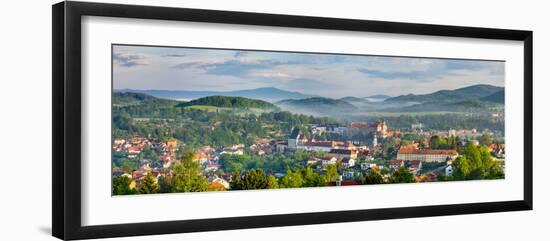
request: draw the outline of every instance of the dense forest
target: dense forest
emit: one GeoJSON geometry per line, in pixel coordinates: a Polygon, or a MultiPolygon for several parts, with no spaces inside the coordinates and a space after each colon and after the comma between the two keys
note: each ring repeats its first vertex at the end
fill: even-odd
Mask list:
{"type": "MultiPolygon", "coordinates": [[[[188,108],[180,104],[185,102],[155,101],[143,101],[139,104],[125,105],[114,102],[113,111],[113,127],[115,136],[125,137],[131,134],[136,134],[153,139],[162,140],[173,137],[180,140],[190,147],[205,145],[223,146],[233,144],[243,143],[249,145],[253,143],[256,138],[285,138],[293,127],[302,127],[305,131],[305,126],[313,124],[322,125],[334,125],[343,124],[343,122],[326,117],[316,117],[281,111],[271,112],[264,112],[260,114],[249,113],[236,115],[231,110],[223,111],[212,111],[188,108]]],[[[125,103],[129,102],[124,97],[125,103]]],[[[250,103],[246,101],[239,103],[250,103]]],[[[254,105],[243,104],[250,106],[254,105]]]]}
{"type": "MultiPolygon", "coordinates": [[[[309,134],[308,125],[331,126],[345,125],[349,122],[346,120],[292,113],[285,111],[277,111],[256,113],[252,112],[239,112],[235,114],[234,108],[212,111],[202,109],[188,108],[188,102],[182,102],[160,99],[142,94],[124,93],[115,93],[113,101],[113,124],[115,135],[123,137],[135,132],[146,137],[161,140],[172,137],[179,139],[190,146],[211,145],[221,146],[240,143],[252,144],[255,138],[265,138],[284,139],[293,127],[297,127],[309,134]]],[[[422,123],[426,130],[471,129],[475,128],[480,130],[487,129],[494,131],[497,136],[504,136],[504,126],[503,121],[494,120],[483,114],[461,114],[450,113],[446,114],[383,116],[383,118],[392,129],[410,130],[412,123],[422,123]]],[[[254,108],[262,106],[267,107],[274,106],[267,102],[234,97],[222,98],[216,96],[198,99],[196,104],[206,104],[222,106],[237,106],[254,108]]],[[[354,117],[348,121],[375,121],[381,117],[354,117]]],[[[323,134],[319,139],[343,140],[341,136],[333,134],[323,134]]],[[[356,136],[351,139],[367,142],[372,141],[372,136],[356,136]]]]}
{"type": "Polygon", "coordinates": [[[219,107],[238,108],[249,108],[272,109],[276,109],[276,106],[268,102],[260,100],[250,99],[242,97],[213,96],[204,97],[187,102],[180,103],[176,106],[181,107],[197,105],[202,105],[219,107]]]}

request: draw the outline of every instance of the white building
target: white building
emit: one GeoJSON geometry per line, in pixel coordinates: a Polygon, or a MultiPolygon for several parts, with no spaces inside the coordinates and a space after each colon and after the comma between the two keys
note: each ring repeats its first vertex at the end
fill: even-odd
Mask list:
{"type": "Polygon", "coordinates": [[[451,176],[453,173],[453,167],[450,165],[446,167],[445,170],[445,176],[451,176]]]}
{"type": "Polygon", "coordinates": [[[326,156],[328,157],[323,157],[321,162],[323,167],[324,166],[331,164],[336,164],[337,160],[336,158],[331,156],[326,156]]]}
{"type": "Polygon", "coordinates": [[[388,163],[389,168],[392,169],[397,169],[404,166],[404,161],[402,160],[390,160],[388,163]]]}
{"type": "Polygon", "coordinates": [[[352,170],[345,170],[347,171],[343,171],[342,177],[347,179],[351,179],[354,178],[355,174],[356,173],[352,170]]]}
{"type": "Polygon", "coordinates": [[[367,170],[377,166],[377,164],[373,163],[364,162],[360,164],[362,170],[367,170]]]}
{"type": "Polygon", "coordinates": [[[448,159],[453,160],[458,156],[458,152],[455,150],[441,150],[423,149],[401,148],[397,154],[397,160],[419,160],[423,162],[446,162],[448,159]]]}
{"type": "Polygon", "coordinates": [[[341,163],[343,167],[348,168],[355,166],[356,161],[354,160],[356,159],[350,158],[343,158],[341,163]]]}

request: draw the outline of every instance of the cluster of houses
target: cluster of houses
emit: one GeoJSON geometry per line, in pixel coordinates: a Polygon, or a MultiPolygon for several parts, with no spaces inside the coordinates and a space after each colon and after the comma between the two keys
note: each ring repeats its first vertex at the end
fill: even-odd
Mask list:
{"type": "MultiPolygon", "coordinates": [[[[173,174],[169,167],[175,164],[179,163],[176,153],[179,147],[178,143],[174,138],[163,142],[159,142],[136,136],[133,136],[127,139],[118,138],[113,141],[113,151],[120,153],[131,159],[139,159],[139,168],[133,170],[129,173],[125,173],[119,169],[113,169],[113,176],[126,176],[132,179],[131,187],[139,186],[141,182],[149,172],[157,179],[161,177],[170,178],[173,174]],[[150,160],[144,157],[142,154],[146,148],[150,148],[159,154],[158,160],[150,160]],[[157,165],[152,167],[153,162],[160,161],[161,166],[157,165]]],[[[203,146],[195,149],[193,156],[193,161],[199,162],[203,170],[204,175],[207,177],[211,190],[224,190],[228,189],[231,178],[230,174],[220,174],[217,172],[220,167],[219,159],[223,155],[243,155],[246,148],[244,144],[236,144],[222,147],[223,148],[216,148],[209,146],[203,146]]],[[[251,153],[258,155],[263,155],[274,151],[274,142],[270,139],[258,139],[256,142],[248,147],[251,153]]]]}
{"type": "Polygon", "coordinates": [[[365,144],[343,141],[318,141],[312,138],[308,138],[305,134],[302,133],[300,129],[294,128],[288,138],[286,142],[278,142],[276,149],[281,152],[288,151],[304,150],[307,151],[318,151],[327,152],[331,155],[338,157],[351,157],[356,158],[361,155],[369,155],[369,149],[365,144]]]}
{"type": "Polygon", "coordinates": [[[256,140],[255,143],[248,147],[253,154],[260,155],[269,154],[273,152],[274,148],[274,144],[276,144],[271,140],[273,139],[261,138],[260,138],[256,140]]]}
{"type": "MultiPolygon", "coordinates": [[[[276,141],[272,139],[257,139],[254,144],[247,147],[243,144],[237,144],[216,148],[209,146],[203,146],[195,149],[193,160],[199,162],[212,190],[226,190],[230,188],[231,174],[217,172],[220,168],[219,158],[223,155],[242,155],[246,152],[260,156],[276,152],[293,152],[300,150],[311,152],[324,152],[324,157],[310,157],[306,163],[318,169],[321,173],[327,165],[339,165],[341,179],[333,185],[356,185],[358,176],[362,173],[373,171],[380,171],[386,167],[391,172],[403,167],[414,174],[419,182],[432,181],[436,180],[438,172],[443,172],[448,176],[452,174],[452,163],[458,156],[458,152],[454,150],[421,149],[417,143],[401,146],[398,150],[395,159],[385,162],[375,163],[371,153],[381,147],[377,144],[377,137],[388,139],[398,139],[395,135],[399,131],[389,131],[386,123],[382,121],[372,123],[360,122],[353,122],[346,126],[312,126],[311,131],[315,134],[321,134],[325,132],[333,132],[345,135],[371,134],[375,137],[370,147],[362,143],[350,141],[320,141],[307,137],[298,127],[292,130],[286,141],[276,141]],[[437,171],[419,174],[423,163],[442,163],[437,171]]],[[[124,173],[119,170],[114,171],[113,175],[125,175],[131,178],[134,186],[138,185],[148,173],[152,173],[158,180],[161,176],[169,178],[173,175],[169,167],[180,162],[176,157],[179,145],[175,139],[159,142],[136,136],[126,139],[118,138],[113,141],[113,151],[122,153],[129,158],[139,158],[139,168],[129,173],[124,173]],[[158,153],[158,160],[146,160],[141,154],[147,148],[151,148],[158,153]],[[151,167],[152,162],[157,164],[159,160],[162,164],[151,167]]],[[[496,158],[504,158],[505,152],[505,144],[493,144],[488,147],[496,158]]],[[[448,135],[460,135],[470,137],[479,135],[475,130],[465,131],[461,130],[457,131],[447,132],[448,135]]],[[[415,124],[413,129],[421,129],[423,124],[415,124]]],[[[285,174],[283,173],[275,173],[276,178],[285,174]]],[[[428,146],[428,140],[424,140],[423,146],[428,146]]],[[[389,174],[383,177],[388,178],[389,174]]]]}
{"type": "Polygon", "coordinates": [[[144,138],[136,137],[131,138],[127,139],[129,140],[118,138],[113,141],[113,150],[117,152],[123,152],[127,153],[127,157],[130,158],[136,158],[143,151],[146,146],[150,146],[152,144],[151,143],[148,139],[144,138]]]}
{"type": "Polygon", "coordinates": [[[163,161],[163,166],[166,168],[173,164],[173,163],[177,162],[176,156],[176,152],[178,147],[176,139],[171,139],[164,142],[158,142],[150,140],[146,138],[134,136],[128,139],[118,138],[113,141],[113,151],[122,153],[126,153],[127,158],[136,158],[140,157],[145,148],[148,147],[160,153],[159,160],[163,161]]]}
{"type": "MultiPolygon", "coordinates": [[[[327,141],[318,141],[308,138],[299,129],[295,128],[289,136],[287,141],[278,143],[277,150],[290,151],[300,150],[313,151],[321,151],[326,152],[325,156],[320,158],[316,157],[311,157],[306,163],[321,169],[330,164],[339,164],[342,169],[342,182],[344,186],[347,180],[351,180],[356,178],[360,172],[375,170],[380,171],[384,166],[372,162],[371,149],[363,144],[351,142],[327,141]],[[360,163],[356,160],[364,156],[361,160],[367,160],[360,163]]],[[[400,168],[405,168],[410,172],[417,176],[418,181],[434,181],[437,177],[437,173],[427,173],[427,175],[419,175],[423,163],[443,163],[443,168],[437,171],[444,171],[446,175],[452,175],[452,161],[458,157],[458,152],[455,150],[445,150],[419,149],[419,143],[414,143],[409,145],[401,146],[398,151],[395,159],[386,162],[387,167],[390,171],[394,171],[400,168]]],[[[392,138],[388,133],[387,126],[384,122],[376,122],[374,126],[363,123],[351,123],[346,130],[355,134],[358,133],[365,134],[372,133],[381,137],[392,138]]],[[[372,148],[377,148],[376,137],[373,142],[372,148]]],[[[351,181],[348,185],[354,185],[351,181]]],[[[421,129],[421,125],[416,127],[421,129]]]]}

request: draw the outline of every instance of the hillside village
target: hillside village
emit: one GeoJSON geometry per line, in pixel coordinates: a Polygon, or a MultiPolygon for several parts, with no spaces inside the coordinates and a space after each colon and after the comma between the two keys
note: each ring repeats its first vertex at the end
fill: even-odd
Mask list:
{"type": "MultiPolygon", "coordinates": [[[[157,188],[156,192],[172,192],[174,188],[169,186],[177,172],[177,166],[186,161],[197,164],[198,175],[206,178],[202,191],[218,191],[248,189],[257,189],[256,183],[248,184],[243,189],[243,181],[252,170],[260,169],[264,179],[260,178],[258,182],[266,181],[265,188],[274,188],[297,187],[288,180],[296,180],[297,175],[304,179],[298,186],[340,186],[404,182],[427,182],[459,180],[460,176],[453,172],[467,160],[468,151],[485,151],[489,153],[491,161],[497,162],[498,173],[503,173],[505,152],[505,144],[493,142],[491,132],[472,129],[452,129],[445,131],[424,131],[421,123],[412,124],[409,128],[401,130],[392,130],[386,121],[380,120],[372,122],[350,122],[346,125],[324,125],[314,124],[299,128],[294,126],[284,139],[264,138],[256,138],[252,144],[237,143],[221,146],[206,145],[193,148],[189,148],[186,143],[171,137],[165,140],[152,139],[136,134],[125,137],[114,137],[112,149],[114,158],[134,165],[119,164],[113,166],[112,177],[128,180],[120,193],[114,189],[114,194],[130,194],[139,193],[143,186],[150,185],[157,188]],[[357,135],[372,137],[370,142],[354,140],[357,135]],[[338,140],[325,139],[319,140],[315,137],[338,136],[338,140]],[[307,174],[309,178],[316,177],[314,184],[306,184],[307,174]],[[186,152],[190,153],[189,160],[184,160],[186,152]]],[[[486,173],[493,173],[492,169],[486,173]]],[[[499,178],[498,174],[492,178],[499,178]]]]}

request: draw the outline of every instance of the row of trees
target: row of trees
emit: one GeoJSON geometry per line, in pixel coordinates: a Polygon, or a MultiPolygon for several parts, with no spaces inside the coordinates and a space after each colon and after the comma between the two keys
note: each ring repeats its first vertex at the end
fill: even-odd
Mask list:
{"type": "Polygon", "coordinates": [[[277,152],[267,155],[259,156],[246,153],[242,155],[221,155],[219,162],[222,168],[218,171],[228,173],[241,172],[255,168],[273,172],[283,172],[289,169],[294,170],[304,169],[306,162],[312,155],[319,158],[324,156],[327,152],[321,152],[311,153],[304,150],[297,150],[291,155],[283,153],[277,153],[277,152]]]}
{"type": "MultiPolygon", "coordinates": [[[[170,180],[165,177],[161,177],[157,180],[150,172],[141,180],[139,186],[134,183],[131,178],[125,176],[113,177],[112,191],[113,195],[147,194],[158,193],[185,192],[201,192],[208,191],[208,183],[205,177],[201,174],[196,162],[188,161],[184,161],[174,168],[174,175],[170,180]]],[[[285,175],[278,179],[273,174],[267,174],[261,169],[253,169],[240,173],[236,172],[232,175],[231,190],[277,189],[282,188],[319,187],[326,186],[337,181],[339,177],[336,165],[327,165],[322,174],[314,171],[309,166],[301,170],[293,171],[288,169],[285,175]]],[[[386,182],[384,178],[378,171],[372,171],[365,175],[361,175],[358,180],[363,184],[406,183],[411,183],[416,181],[413,174],[402,168],[395,171],[386,182]]]]}
{"type": "Polygon", "coordinates": [[[132,183],[134,181],[129,177],[124,175],[113,178],[112,187],[112,191],[113,195],[143,194],[160,193],[183,192],[203,192],[208,190],[209,184],[206,178],[202,173],[199,162],[192,161],[193,153],[187,151],[183,156],[179,164],[176,164],[171,170],[171,176],[162,176],[158,179],[150,172],[142,179],[139,185],[132,183]]]}
{"type": "Polygon", "coordinates": [[[232,175],[231,190],[243,190],[266,189],[288,188],[309,187],[315,187],[326,186],[328,182],[335,181],[338,176],[335,165],[329,165],[326,170],[327,174],[323,175],[313,171],[309,166],[302,170],[293,171],[289,169],[278,181],[275,176],[271,174],[267,174],[261,169],[254,169],[240,173],[236,172],[232,175]]]}
{"type": "Polygon", "coordinates": [[[453,163],[453,176],[440,178],[444,180],[467,180],[490,179],[500,179],[504,178],[504,171],[501,165],[501,163],[493,158],[488,147],[484,145],[476,145],[470,141],[464,149],[463,154],[457,158],[453,163]]]}
{"type": "MultiPolygon", "coordinates": [[[[230,188],[236,190],[270,189],[283,188],[314,187],[326,186],[337,181],[340,176],[337,165],[326,165],[322,172],[315,171],[309,166],[296,166],[292,169],[287,166],[285,175],[278,179],[272,174],[264,172],[264,166],[257,166],[252,156],[225,156],[221,159],[222,167],[233,172],[230,188]],[[237,164],[241,165],[238,167],[230,167],[237,164]]],[[[157,180],[151,173],[147,174],[137,186],[128,176],[121,176],[113,178],[112,193],[116,195],[182,192],[197,192],[208,191],[209,184],[200,167],[199,163],[192,160],[193,153],[188,152],[183,155],[180,163],[172,168],[171,177],[161,177],[157,180]]],[[[440,180],[467,180],[490,179],[499,179],[504,177],[504,172],[499,162],[492,157],[488,147],[484,145],[476,145],[470,141],[465,147],[462,154],[453,163],[453,174],[449,177],[440,176],[440,180]]],[[[356,178],[363,184],[406,183],[416,182],[416,177],[405,168],[398,168],[387,179],[381,174],[376,171],[371,171],[367,173],[362,173],[356,178]]],[[[307,155],[297,151],[295,158],[304,159],[307,155]]]]}
{"type": "MultiPolygon", "coordinates": [[[[234,173],[232,177],[231,190],[238,190],[268,189],[287,188],[312,187],[320,187],[329,185],[331,183],[335,183],[339,178],[339,176],[336,165],[327,165],[322,174],[314,171],[308,166],[301,170],[293,171],[289,170],[278,181],[273,174],[266,174],[262,169],[254,169],[241,173],[234,173]]],[[[361,184],[371,185],[372,184],[397,183],[412,183],[416,182],[414,175],[409,172],[406,168],[400,168],[391,174],[391,176],[386,180],[378,171],[370,171],[365,175],[361,174],[358,178],[361,184]]]]}
{"type": "Polygon", "coordinates": [[[432,149],[456,149],[461,139],[457,136],[441,137],[437,135],[435,135],[430,138],[429,143],[429,148],[432,149]]]}

